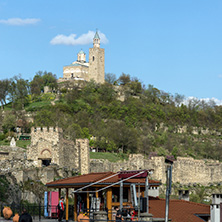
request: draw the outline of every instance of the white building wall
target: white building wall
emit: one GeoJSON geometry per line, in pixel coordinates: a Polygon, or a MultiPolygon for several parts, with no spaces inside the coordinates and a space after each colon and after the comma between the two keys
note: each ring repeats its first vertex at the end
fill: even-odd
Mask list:
{"type": "Polygon", "coordinates": [[[211,218],[210,222],[220,222],[220,205],[216,204],[212,205],[211,206],[211,210],[210,214],[211,218]]]}

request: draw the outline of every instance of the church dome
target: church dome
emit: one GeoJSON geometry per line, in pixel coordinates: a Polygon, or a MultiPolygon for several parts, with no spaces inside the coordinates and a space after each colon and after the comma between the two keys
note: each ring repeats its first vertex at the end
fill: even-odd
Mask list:
{"type": "Polygon", "coordinates": [[[83,50],[81,49],[78,54],[85,54],[83,50]]]}

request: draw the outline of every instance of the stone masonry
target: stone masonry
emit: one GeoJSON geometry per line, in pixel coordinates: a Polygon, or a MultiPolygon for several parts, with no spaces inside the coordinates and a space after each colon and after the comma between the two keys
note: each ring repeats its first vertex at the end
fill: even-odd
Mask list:
{"type": "Polygon", "coordinates": [[[27,159],[33,161],[33,165],[37,167],[41,167],[45,165],[46,161],[48,161],[48,165],[55,164],[59,166],[59,168],[65,168],[68,170],[74,170],[81,173],[81,174],[85,174],[89,172],[89,144],[87,139],[77,139],[75,145],[75,141],[67,140],[63,138],[63,130],[57,127],[55,128],[51,127],[49,128],[45,127],[41,128],[40,127],[36,128],[33,127],[31,130],[31,144],[28,148],[27,153],[27,159]]]}
{"type": "Polygon", "coordinates": [[[89,48],[89,62],[86,61],[86,54],[85,54],[82,49],[77,55],[77,60],[73,62],[69,65],[63,67],[63,78],[59,78],[57,82],[64,82],[69,81],[73,82],[82,81],[87,81],[93,80],[97,83],[104,83],[105,81],[105,50],[102,48],[100,48],[100,38],[98,33],[97,30],[93,39],[93,48],[89,48]]]}
{"type": "MultiPolygon", "coordinates": [[[[47,128],[45,127],[31,128],[31,145],[26,149],[18,147],[2,146],[0,148],[0,176],[6,176],[9,182],[11,187],[23,187],[23,184],[27,181],[40,181],[45,184],[59,178],[74,176],[77,173],[85,174],[89,173],[89,143],[88,139],[77,139],[74,141],[64,139],[62,129],[58,128],[47,128]]],[[[13,195],[17,198],[9,198],[9,202],[13,201],[19,203],[21,199],[25,199],[31,202],[36,200],[31,192],[24,191],[18,195],[15,195],[17,191],[13,192],[13,195]]]]}
{"type": "Polygon", "coordinates": [[[80,170],[81,174],[85,174],[89,173],[90,160],[89,151],[89,140],[87,139],[76,139],[76,155],[80,157],[81,158],[76,158],[76,165],[79,170],[80,170]]]}
{"type": "MultiPolygon", "coordinates": [[[[204,185],[208,185],[212,183],[218,183],[222,182],[222,164],[218,161],[214,161],[196,160],[190,157],[178,157],[176,161],[175,160],[173,166],[172,179],[173,183],[179,183],[185,185],[197,183],[204,185]]],[[[131,154],[128,161],[113,163],[106,160],[102,160],[90,159],[90,172],[96,172],[111,171],[116,172],[120,170],[120,169],[125,170],[151,169],[154,169],[154,172],[151,178],[162,181],[164,183],[166,182],[165,163],[165,157],[153,157],[150,159],[146,159],[143,155],[139,154],[131,154]]]]}

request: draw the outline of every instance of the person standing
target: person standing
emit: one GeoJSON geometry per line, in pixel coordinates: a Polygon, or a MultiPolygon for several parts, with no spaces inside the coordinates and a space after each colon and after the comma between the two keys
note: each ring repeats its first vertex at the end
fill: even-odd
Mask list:
{"type": "Polygon", "coordinates": [[[23,208],[21,216],[19,218],[19,222],[32,222],[32,218],[30,214],[28,214],[28,213],[25,208],[24,210],[23,208]]]}
{"type": "Polygon", "coordinates": [[[116,222],[120,222],[122,219],[122,213],[118,206],[116,206],[115,205],[114,210],[116,210],[116,222]]]}
{"type": "Polygon", "coordinates": [[[62,221],[64,214],[64,198],[63,195],[60,199],[59,204],[59,221],[62,221]]]}

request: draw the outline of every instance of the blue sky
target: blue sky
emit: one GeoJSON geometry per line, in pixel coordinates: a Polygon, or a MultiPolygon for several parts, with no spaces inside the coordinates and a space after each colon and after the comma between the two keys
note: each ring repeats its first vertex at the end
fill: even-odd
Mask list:
{"type": "Polygon", "coordinates": [[[88,54],[88,49],[93,46],[89,38],[97,28],[103,37],[101,47],[105,49],[105,72],[116,74],[117,78],[123,72],[138,78],[146,85],[151,84],[159,89],[172,94],[178,93],[187,97],[192,96],[199,98],[215,98],[222,101],[222,1],[208,0],[117,0],[108,1],[102,0],[86,0],[82,1],[68,0],[63,1],[53,0],[0,0],[0,79],[9,78],[20,73],[23,78],[31,79],[38,70],[54,72],[58,77],[62,77],[63,66],[67,65],[76,60],[78,51],[82,49],[88,54]]]}

